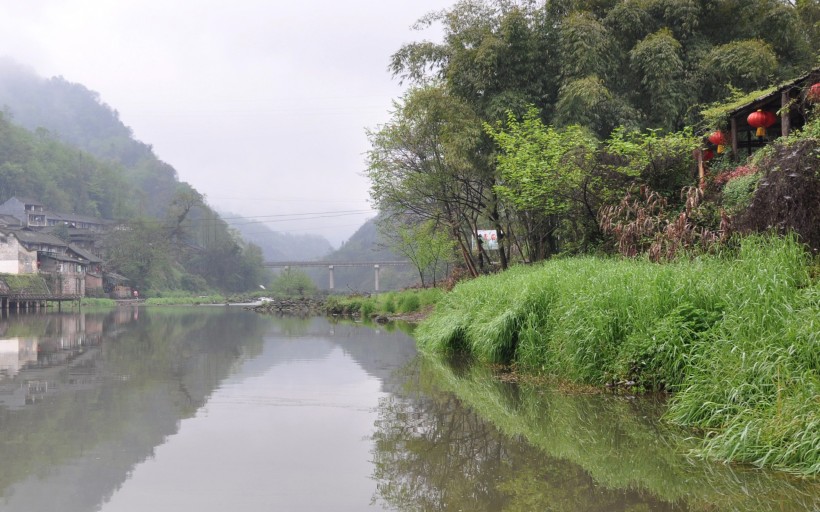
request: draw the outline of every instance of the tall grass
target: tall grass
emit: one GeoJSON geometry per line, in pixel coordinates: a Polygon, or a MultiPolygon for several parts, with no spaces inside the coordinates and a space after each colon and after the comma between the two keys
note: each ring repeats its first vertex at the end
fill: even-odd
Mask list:
{"type": "Polygon", "coordinates": [[[675,392],[667,416],[668,421],[706,431],[702,454],[723,459],[743,461],[806,474],[820,474],[820,337],[820,285],[809,276],[810,263],[803,248],[792,238],[781,239],[755,236],[744,239],[736,253],[702,257],[661,265],[642,260],[603,259],[590,257],[557,260],[463,283],[441,300],[434,315],[417,329],[416,336],[422,349],[437,352],[464,350],[487,362],[515,363],[526,369],[588,384],[634,383],[646,389],[664,389],[675,392]]]}
{"type": "Polygon", "coordinates": [[[414,289],[389,292],[368,296],[329,297],[325,307],[331,312],[341,312],[364,318],[368,318],[376,314],[387,315],[415,313],[434,304],[442,297],[443,293],[440,289],[434,288],[414,289]]]}

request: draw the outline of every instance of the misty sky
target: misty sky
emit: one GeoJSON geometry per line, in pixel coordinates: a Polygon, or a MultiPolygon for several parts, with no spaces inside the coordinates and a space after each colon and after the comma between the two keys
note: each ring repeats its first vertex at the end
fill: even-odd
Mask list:
{"type": "Polygon", "coordinates": [[[0,51],[47,77],[60,75],[100,93],[102,101],[119,111],[121,120],[133,129],[136,138],[153,146],[157,155],[177,169],[179,176],[205,195],[213,207],[267,220],[274,230],[323,234],[336,246],[373,214],[370,210],[367,180],[361,176],[367,144],[365,130],[387,121],[391,104],[403,91],[387,70],[390,56],[404,43],[424,39],[439,39],[435,29],[419,33],[410,28],[425,13],[451,6],[455,0],[355,0],[339,1],[311,0],[281,2],[264,0],[30,0],[21,2],[3,1],[0,5],[0,51]],[[284,222],[283,214],[337,212],[318,218],[284,222]]]}

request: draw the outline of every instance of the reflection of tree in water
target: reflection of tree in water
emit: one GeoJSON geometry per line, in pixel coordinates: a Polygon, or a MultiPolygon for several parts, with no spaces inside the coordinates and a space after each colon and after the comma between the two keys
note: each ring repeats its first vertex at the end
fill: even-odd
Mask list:
{"type": "Polygon", "coordinates": [[[520,437],[509,438],[461,402],[455,395],[427,388],[423,393],[414,384],[415,392],[406,397],[388,396],[380,402],[373,449],[377,495],[374,499],[399,510],[471,510],[475,511],[586,510],[641,510],[640,506],[647,506],[652,510],[684,510],[637,491],[603,490],[585,470],[574,464],[547,457],[520,437]]]}
{"type": "Polygon", "coordinates": [[[378,498],[401,510],[445,510],[456,504],[467,510],[499,510],[500,498],[493,481],[501,465],[509,459],[505,446],[500,443],[489,426],[460,405],[454,396],[447,397],[406,399],[390,396],[381,400],[374,438],[374,476],[377,481],[378,498]]]}
{"type": "Polygon", "coordinates": [[[800,484],[780,475],[736,470],[720,465],[693,463],[671,446],[646,418],[651,415],[651,404],[542,393],[535,389],[519,389],[488,377],[483,371],[438,372],[437,365],[421,364],[421,372],[406,385],[404,396],[387,396],[380,404],[375,426],[373,456],[377,492],[374,499],[398,510],[576,511],[777,510],[812,510],[818,504],[818,487],[810,482],[800,484]]]}

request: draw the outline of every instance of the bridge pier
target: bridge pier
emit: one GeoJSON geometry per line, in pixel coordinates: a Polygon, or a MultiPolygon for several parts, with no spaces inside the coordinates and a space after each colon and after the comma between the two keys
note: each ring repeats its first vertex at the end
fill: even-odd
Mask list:
{"type": "Polygon", "coordinates": [[[375,276],[374,282],[375,280],[375,285],[374,289],[377,293],[379,290],[379,286],[380,268],[379,264],[375,264],[374,267],[375,276]]]}
{"type": "Polygon", "coordinates": [[[333,290],[335,286],[334,279],[334,265],[330,265],[328,266],[329,272],[329,290],[333,290]]]}

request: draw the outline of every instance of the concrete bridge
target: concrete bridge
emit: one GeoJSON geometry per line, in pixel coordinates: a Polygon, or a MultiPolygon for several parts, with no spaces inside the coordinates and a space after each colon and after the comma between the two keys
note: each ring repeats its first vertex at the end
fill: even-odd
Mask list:
{"type": "Polygon", "coordinates": [[[292,267],[300,268],[311,267],[324,267],[328,268],[329,276],[329,289],[333,290],[335,286],[334,277],[334,268],[341,267],[366,267],[373,266],[375,278],[375,291],[379,291],[379,282],[380,268],[390,266],[408,266],[413,264],[409,261],[379,261],[361,262],[341,261],[337,262],[325,261],[284,261],[280,262],[265,262],[263,266],[271,268],[282,268],[286,270],[292,267]]]}

